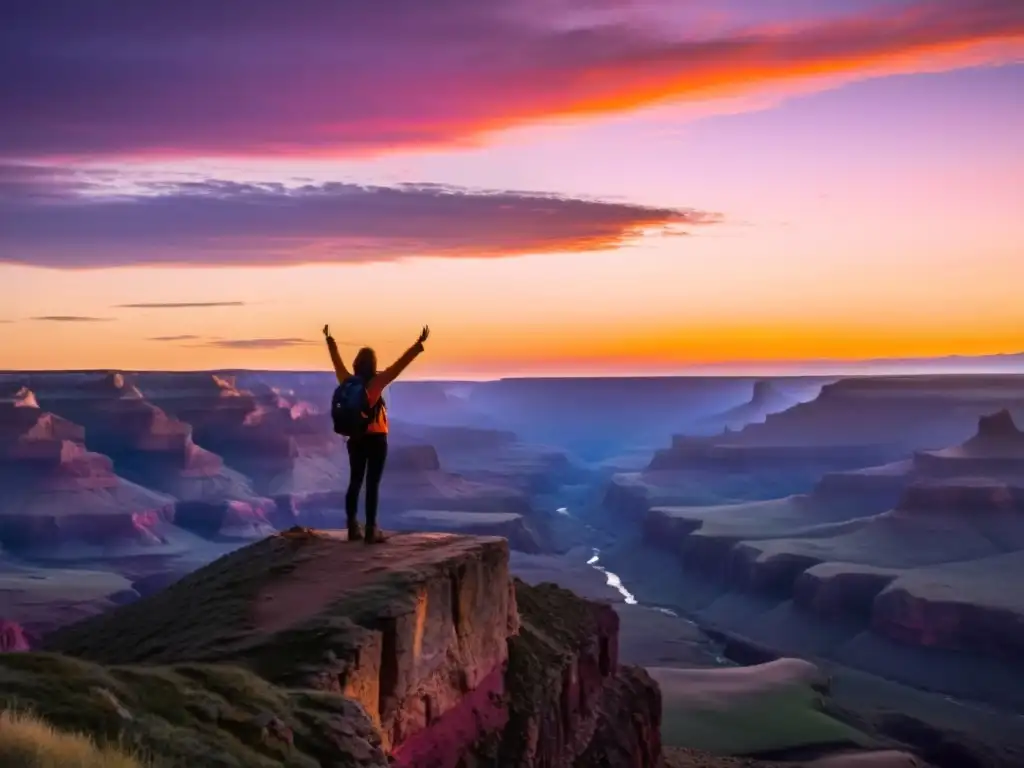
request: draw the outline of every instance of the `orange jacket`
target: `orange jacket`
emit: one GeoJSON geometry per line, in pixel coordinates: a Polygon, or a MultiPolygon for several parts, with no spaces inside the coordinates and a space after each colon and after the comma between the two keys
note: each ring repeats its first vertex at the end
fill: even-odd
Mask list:
{"type": "MultiPolygon", "coordinates": [[[[385,388],[393,382],[412,362],[424,349],[423,344],[418,342],[411,347],[396,361],[382,372],[378,372],[367,384],[367,392],[370,405],[375,405],[380,398],[385,388]]],[[[352,376],[346,367],[341,357],[336,343],[333,337],[327,337],[327,345],[339,385],[352,376]]],[[[388,434],[388,423],[386,409],[383,403],[377,411],[374,420],[367,426],[367,433],[388,434]]]]}

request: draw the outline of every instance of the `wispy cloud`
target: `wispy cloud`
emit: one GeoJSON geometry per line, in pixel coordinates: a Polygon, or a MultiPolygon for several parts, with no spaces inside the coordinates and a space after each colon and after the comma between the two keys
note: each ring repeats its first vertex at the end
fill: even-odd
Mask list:
{"type": "Polygon", "coordinates": [[[565,0],[391,0],[387,3],[346,0],[308,0],[298,14],[275,0],[141,4],[134,0],[106,0],[100,25],[89,2],[23,2],[6,3],[0,40],[5,66],[0,67],[0,151],[8,157],[281,155],[320,152],[356,154],[435,145],[459,145],[493,131],[550,118],[620,112],[667,101],[747,94],[813,79],[828,87],[828,77],[845,79],[1019,60],[1024,39],[1024,4],[1018,0],[905,0],[868,4],[847,3],[800,18],[760,13],[709,25],[704,4],[657,0],[642,4],[565,0]]]}
{"type": "Polygon", "coordinates": [[[245,302],[239,301],[221,301],[217,302],[164,302],[142,303],[134,303],[114,305],[117,308],[144,309],[184,309],[199,308],[222,307],[236,307],[245,306],[245,302]]]}
{"type": "Polygon", "coordinates": [[[50,315],[48,316],[39,316],[31,318],[30,320],[48,322],[72,323],[95,322],[109,322],[114,320],[114,318],[97,317],[87,316],[61,315],[50,315]]]}
{"type": "Polygon", "coordinates": [[[290,337],[284,338],[264,338],[242,339],[218,339],[205,342],[200,346],[204,346],[228,349],[274,349],[315,344],[312,340],[290,337]]]}
{"type": "Polygon", "coordinates": [[[181,335],[176,335],[151,337],[147,340],[159,342],[171,342],[192,341],[201,339],[201,336],[186,334],[181,335]]]}
{"type": "MultiPolygon", "coordinates": [[[[434,184],[406,184],[387,187],[329,183],[291,188],[278,183],[252,184],[213,180],[150,185],[134,196],[105,194],[101,183],[87,195],[78,186],[62,189],[63,178],[50,169],[33,178],[22,165],[6,176],[9,195],[0,194],[0,262],[67,269],[145,265],[274,265],[385,261],[418,256],[495,258],[525,254],[614,249],[648,233],[718,223],[722,216],[704,211],[503,190],[477,190],[434,184]],[[17,194],[18,186],[40,191],[34,195],[17,194]]],[[[228,302],[182,302],[144,305],[163,308],[223,305],[228,302]]],[[[4,187],[5,169],[0,164],[0,193],[4,187]]],[[[74,174],[75,185],[85,183],[83,174],[74,174]]]]}

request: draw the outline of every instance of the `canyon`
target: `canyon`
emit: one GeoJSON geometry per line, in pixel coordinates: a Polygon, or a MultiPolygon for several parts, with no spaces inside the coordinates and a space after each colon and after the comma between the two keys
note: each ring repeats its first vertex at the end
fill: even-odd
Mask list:
{"type": "MultiPolygon", "coordinates": [[[[335,382],[330,374],[236,371],[184,373],[98,371],[0,376],[0,633],[9,659],[39,649],[78,660],[87,678],[147,674],[148,664],[165,665],[183,687],[197,664],[241,670],[269,688],[260,713],[232,709],[230,721],[259,716],[271,737],[284,724],[303,755],[330,765],[309,724],[345,713],[346,733],[321,733],[358,764],[455,765],[486,758],[502,765],[652,765],[690,758],[674,750],[693,747],[759,760],[889,760],[878,765],[958,765],[950,755],[979,755],[977,765],[1012,766],[1022,745],[1000,725],[1024,711],[1023,612],[1012,588],[1024,564],[1024,377],[1005,375],[780,379],[506,380],[499,382],[399,382],[388,395],[393,429],[379,517],[393,539],[376,551],[340,538],[348,470],[345,448],[324,412],[335,382]],[[793,666],[787,694],[825,708],[835,741],[812,749],[806,733],[782,744],[739,738],[740,720],[715,744],[678,723],[708,715],[694,705],[737,663],[763,681],[788,657],[808,660],[822,676],[793,666]],[[875,708],[896,695],[915,727],[878,716],[875,708]],[[274,691],[295,686],[341,698],[295,702],[274,691]],[[833,682],[823,705],[797,691],[819,679],[833,682]],[[297,643],[291,669],[278,668],[279,642],[297,643]],[[641,393],[650,406],[623,411],[620,403],[641,393]],[[188,605],[187,595],[210,588],[205,607],[188,605]],[[329,636],[326,656],[312,638],[329,636]],[[523,668],[516,647],[533,661],[523,668]]],[[[126,722],[107,713],[88,730],[111,734],[126,722]]],[[[154,717],[143,690],[126,707],[154,717]]],[[[157,731],[142,728],[137,738],[170,750],[157,731]]],[[[64,702],[39,703],[60,721],[64,702]]],[[[268,740],[253,765],[271,764],[268,740]]]]}

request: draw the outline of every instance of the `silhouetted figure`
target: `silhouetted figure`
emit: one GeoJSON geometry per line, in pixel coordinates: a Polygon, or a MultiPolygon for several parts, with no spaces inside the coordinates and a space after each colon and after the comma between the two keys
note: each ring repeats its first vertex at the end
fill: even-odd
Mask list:
{"type": "MultiPolygon", "coordinates": [[[[364,403],[361,422],[355,429],[346,429],[347,447],[350,463],[350,480],[346,496],[346,515],[349,540],[364,538],[367,543],[379,543],[386,540],[377,527],[377,514],[380,484],[388,452],[388,425],[386,404],[382,395],[384,389],[398,377],[424,349],[424,343],[429,335],[429,328],[425,325],[417,341],[396,361],[384,371],[378,373],[376,353],[372,348],[364,347],[355,356],[351,373],[347,370],[326,324],[323,330],[339,385],[338,392],[344,395],[344,389],[353,388],[364,403]],[[358,498],[364,479],[366,483],[365,506],[366,531],[364,535],[358,522],[358,498]]],[[[338,393],[332,411],[336,408],[338,393]]]]}

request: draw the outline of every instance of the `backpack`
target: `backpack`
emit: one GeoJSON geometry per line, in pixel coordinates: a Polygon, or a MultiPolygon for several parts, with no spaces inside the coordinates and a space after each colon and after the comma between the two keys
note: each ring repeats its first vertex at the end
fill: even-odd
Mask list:
{"type": "Polygon", "coordinates": [[[366,384],[362,378],[352,375],[336,388],[332,397],[331,412],[335,432],[343,436],[352,437],[362,435],[376,416],[379,409],[383,404],[383,396],[372,408],[369,403],[366,384]]]}

